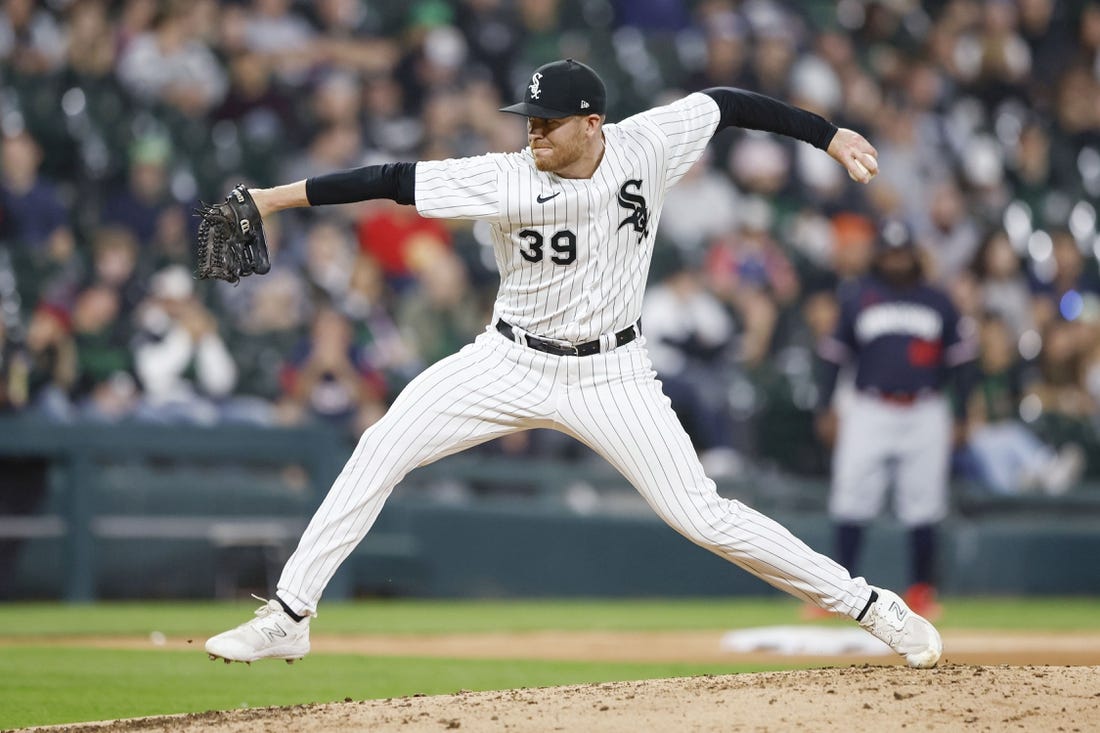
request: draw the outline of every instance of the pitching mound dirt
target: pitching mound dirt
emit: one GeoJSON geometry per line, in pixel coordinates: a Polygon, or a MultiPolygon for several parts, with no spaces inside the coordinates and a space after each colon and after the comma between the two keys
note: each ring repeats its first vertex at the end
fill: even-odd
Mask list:
{"type": "Polygon", "coordinates": [[[805,730],[846,733],[856,730],[893,731],[1089,731],[1100,725],[1100,667],[992,666],[949,665],[923,672],[902,667],[865,665],[856,667],[628,682],[419,697],[195,714],[36,729],[74,733],[107,733],[143,731],[233,733],[260,731],[391,731],[403,733],[455,730],[484,731],[587,731],[635,733],[640,731],[774,731],[805,730]]]}

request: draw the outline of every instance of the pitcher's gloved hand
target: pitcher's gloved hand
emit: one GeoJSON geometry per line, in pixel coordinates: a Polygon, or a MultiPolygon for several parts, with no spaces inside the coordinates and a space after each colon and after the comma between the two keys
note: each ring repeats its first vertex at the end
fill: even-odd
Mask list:
{"type": "Polygon", "coordinates": [[[195,212],[202,220],[199,227],[196,260],[196,276],[201,279],[220,279],[236,284],[240,278],[253,274],[265,274],[271,269],[261,217],[253,198],[242,183],[233,189],[222,203],[201,205],[195,212]]]}

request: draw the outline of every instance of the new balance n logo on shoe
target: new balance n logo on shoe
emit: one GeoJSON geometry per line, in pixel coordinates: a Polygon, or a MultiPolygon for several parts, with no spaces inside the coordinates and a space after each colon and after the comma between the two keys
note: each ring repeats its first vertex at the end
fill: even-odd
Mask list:
{"type": "Polygon", "coordinates": [[[287,637],[287,632],[280,627],[282,626],[275,625],[277,626],[263,628],[262,631],[269,641],[274,641],[278,638],[283,638],[287,637]]]}
{"type": "Polygon", "coordinates": [[[889,607],[889,611],[894,613],[899,621],[903,621],[906,615],[905,609],[900,605],[896,602],[892,602],[889,607]]]}

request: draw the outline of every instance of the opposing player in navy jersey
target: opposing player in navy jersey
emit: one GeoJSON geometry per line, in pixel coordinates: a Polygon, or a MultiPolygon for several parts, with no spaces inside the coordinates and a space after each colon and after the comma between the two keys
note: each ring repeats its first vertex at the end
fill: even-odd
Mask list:
{"type": "Polygon", "coordinates": [[[919,668],[935,666],[943,650],[939,633],[891,591],[875,587],[809,547],[776,522],[739,502],[719,496],[655,376],[638,319],[665,193],[696,163],[714,133],[732,125],[786,135],[818,147],[837,161],[855,181],[867,183],[877,171],[876,151],[862,136],[811,113],[758,94],[730,88],[709,89],[612,123],[606,122],[606,90],[596,71],[570,58],[541,66],[531,76],[522,101],[502,110],[527,118],[528,146],[522,151],[451,160],[371,166],[250,192],[262,216],[287,208],[386,198],[415,206],[422,216],[486,221],[501,279],[492,321],[473,343],[426,369],[405,388],[385,415],[367,430],[311,521],[281,575],[275,594],[251,621],[207,640],[210,656],[227,660],[296,659],[309,652],[309,622],[331,577],[372,526],[388,496],[408,471],[488,440],[531,428],[554,428],[590,446],[622,472],[660,517],[683,536],[790,594],[853,619],[919,668]]]}
{"type": "Polygon", "coordinates": [[[935,527],[947,514],[950,457],[954,443],[961,440],[977,348],[976,336],[962,333],[960,316],[945,292],[924,282],[920,257],[907,226],[894,219],[882,225],[870,276],[841,289],[839,321],[835,333],[820,342],[819,432],[828,440],[836,435],[829,511],[836,525],[837,560],[848,569],[856,567],[865,525],[880,513],[888,488],[893,484],[895,513],[911,535],[912,584],[905,598],[916,613],[935,616],[938,611],[934,590],[935,527]],[[855,365],[854,392],[837,413],[833,399],[840,369],[847,364],[855,365]],[[947,389],[954,391],[954,401],[948,400],[947,389]]]}

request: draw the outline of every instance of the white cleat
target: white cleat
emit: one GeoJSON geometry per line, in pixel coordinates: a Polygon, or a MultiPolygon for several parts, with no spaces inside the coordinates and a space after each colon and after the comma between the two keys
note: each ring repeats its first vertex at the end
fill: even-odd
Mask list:
{"type": "Polygon", "coordinates": [[[268,658],[285,660],[289,662],[302,658],[310,652],[309,631],[310,615],[297,622],[284,611],[278,600],[267,600],[254,596],[265,604],[255,611],[255,618],[235,628],[212,637],[205,643],[205,649],[212,659],[221,658],[227,663],[234,661],[247,663],[268,658]]]}
{"type": "Polygon", "coordinates": [[[881,588],[873,588],[879,597],[868,609],[863,619],[859,622],[862,627],[903,656],[910,667],[923,669],[935,667],[942,653],[942,640],[936,629],[929,621],[913,612],[897,594],[881,588]]]}

